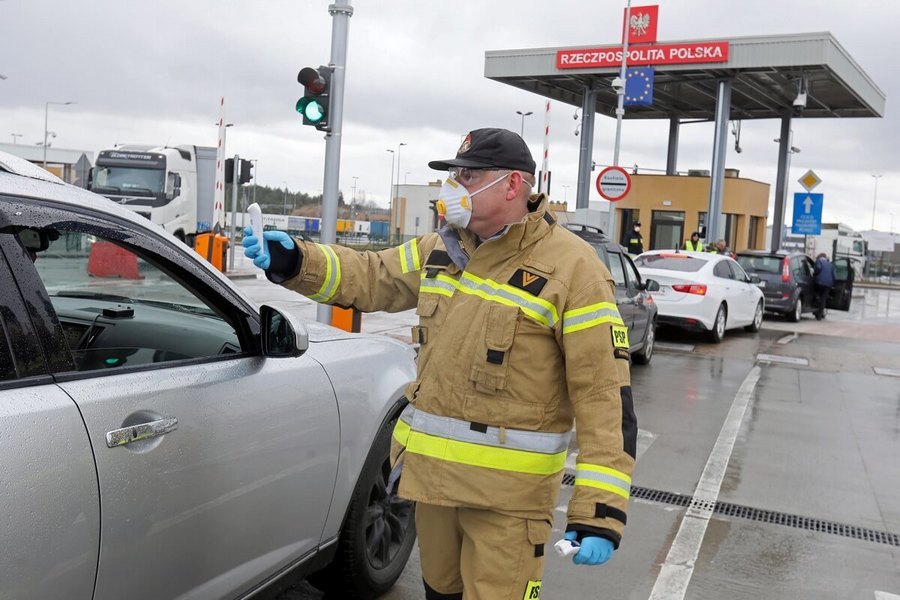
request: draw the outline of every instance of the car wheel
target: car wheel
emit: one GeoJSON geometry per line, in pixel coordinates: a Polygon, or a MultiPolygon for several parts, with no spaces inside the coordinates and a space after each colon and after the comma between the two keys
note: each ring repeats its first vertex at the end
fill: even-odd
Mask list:
{"type": "Polygon", "coordinates": [[[799,322],[802,317],[803,308],[802,299],[799,295],[796,302],[792,312],[788,314],[789,320],[792,322],[799,322]]]}
{"type": "Polygon", "coordinates": [[[329,567],[311,578],[312,583],[330,596],[366,600],[378,598],[391,588],[404,570],[415,542],[415,506],[413,502],[401,499],[395,493],[387,490],[387,482],[391,471],[389,453],[391,436],[397,419],[393,419],[384,425],[376,437],[353,494],[339,541],[335,559],[329,567]]]}
{"type": "Polygon", "coordinates": [[[720,343],[724,337],[727,318],[727,310],[725,304],[721,304],[716,315],[713,326],[709,333],[709,339],[714,343],[720,343]]]}
{"type": "Polygon", "coordinates": [[[645,365],[649,364],[651,360],[655,344],[655,335],[656,325],[654,321],[649,321],[647,329],[641,350],[637,352],[633,355],[633,360],[635,364],[645,365]]]}
{"type": "MultiPolygon", "coordinates": [[[[752,323],[744,328],[745,330],[752,333],[760,332],[763,316],[763,303],[764,302],[760,301],[757,306],[752,323]]],[[[799,298],[798,300],[798,306],[800,303],[799,298]]]]}

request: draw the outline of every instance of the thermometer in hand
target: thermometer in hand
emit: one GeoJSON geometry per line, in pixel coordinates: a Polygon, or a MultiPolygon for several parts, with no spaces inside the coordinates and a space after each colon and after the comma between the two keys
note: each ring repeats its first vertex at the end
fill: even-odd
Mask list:
{"type": "Polygon", "coordinates": [[[267,249],[263,235],[263,231],[262,214],[261,209],[258,204],[255,202],[248,206],[247,210],[249,217],[253,236],[257,238],[260,248],[259,256],[267,255],[267,249]]]}

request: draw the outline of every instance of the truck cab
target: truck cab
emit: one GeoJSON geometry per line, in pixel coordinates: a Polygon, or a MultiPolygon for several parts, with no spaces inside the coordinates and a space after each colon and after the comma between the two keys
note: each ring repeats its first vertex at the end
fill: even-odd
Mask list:
{"type": "Polygon", "coordinates": [[[128,145],[100,151],[89,178],[88,188],[134,211],[161,226],[189,245],[193,245],[193,239],[198,230],[198,214],[201,209],[200,202],[207,194],[211,200],[214,189],[211,179],[208,190],[198,189],[198,169],[203,179],[214,178],[214,170],[208,176],[203,173],[208,158],[197,153],[201,150],[213,150],[213,170],[215,149],[198,148],[193,146],[161,147],[128,145]]]}

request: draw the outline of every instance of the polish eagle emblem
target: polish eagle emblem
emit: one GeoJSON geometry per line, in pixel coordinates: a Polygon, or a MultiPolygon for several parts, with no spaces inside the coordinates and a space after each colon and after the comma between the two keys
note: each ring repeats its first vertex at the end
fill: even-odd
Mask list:
{"type": "Polygon", "coordinates": [[[640,14],[631,15],[630,20],[630,26],[634,35],[639,36],[645,35],[650,24],[650,14],[646,13],[638,13],[640,14]]]}

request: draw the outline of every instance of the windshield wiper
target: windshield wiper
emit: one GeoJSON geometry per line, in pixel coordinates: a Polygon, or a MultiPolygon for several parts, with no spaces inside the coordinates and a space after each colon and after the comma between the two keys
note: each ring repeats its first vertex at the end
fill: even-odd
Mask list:
{"type": "Polygon", "coordinates": [[[57,297],[83,298],[88,299],[93,299],[113,302],[132,303],[135,301],[128,297],[110,294],[81,291],[67,291],[63,290],[52,294],[57,297]]]}

